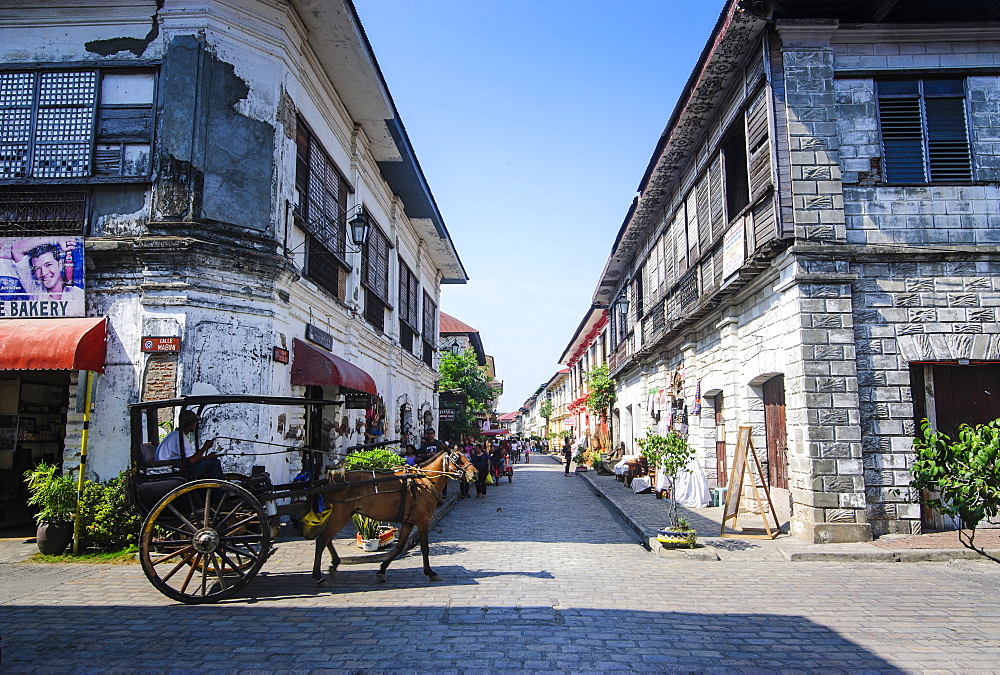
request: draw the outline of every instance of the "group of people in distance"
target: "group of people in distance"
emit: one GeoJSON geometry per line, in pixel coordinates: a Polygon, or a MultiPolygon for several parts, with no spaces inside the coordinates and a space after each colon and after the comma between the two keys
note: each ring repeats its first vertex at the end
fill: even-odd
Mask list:
{"type": "MultiPolygon", "coordinates": [[[[476,491],[476,498],[485,498],[489,475],[497,477],[499,472],[506,468],[508,462],[515,463],[523,456],[525,463],[529,463],[530,444],[525,440],[517,438],[497,440],[488,440],[484,442],[470,442],[456,446],[457,450],[465,454],[477,470],[478,478],[475,483],[476,491]]],[[[436,452],[449,447],[448,442],[436,440],[435,433],[432,429],[427,431],[419,448],[412,444],[407,444],[404,448],[404,460],[408,466],[418,466],[436,452]]],[[[470,497],[471,485],[463,479],[460,483],[460,498],[470,497]]]]}

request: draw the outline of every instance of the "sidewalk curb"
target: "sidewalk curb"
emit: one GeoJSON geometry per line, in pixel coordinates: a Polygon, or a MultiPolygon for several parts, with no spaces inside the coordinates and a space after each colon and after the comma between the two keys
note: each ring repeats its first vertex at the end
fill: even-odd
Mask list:
{"type": "MultiPolygon", "coordinates": [[[[790,562],[857,563],[863,562],[880,563],[902,563],[947,562],[954,560],[982,561],[987,559],[974,551],[963,548],[891,549],[878,547],[868,541],[855,544],[815,544],[786,538],[784,544],[777,542],[776,549],[781,558],[790,562]],[[850,548],[833,549],[833,546],[850,548]]],[[[639,542],[656,555],[673,560],[696,561],[717,561],[722,560],[707,538],[703,539],[704,545],[694,549],[663,549],[657,540],[656,529],[646,529],[605,493],[593,478],[594,472],[587,471],[579,473],[594,494],[603,499],[610,512],[638,537],[639,542]]],[[[1000,550],[986,550],[991,556],[1000,557],[1000,550]]]]}
{"type": "Polygon", "coordinates": [[[607,498],[604,493],[597,484],[592,481],[588,471],[579,473],[579,474],[590,488],[594,494],[603,499],[605,504],[613,514],[619,518],[628,528],[634,532],[641,544],[650,550],[655,552],[663,549],[657,540],[657,532],[654,530],[647,530],[637,523],[623,510],[612,500],[607,498]]]}

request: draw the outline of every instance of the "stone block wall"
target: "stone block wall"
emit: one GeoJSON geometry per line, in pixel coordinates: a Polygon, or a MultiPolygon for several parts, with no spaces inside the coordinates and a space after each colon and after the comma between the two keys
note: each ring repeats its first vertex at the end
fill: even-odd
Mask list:
{"type": "Polygon", "coordinates": [[[1000,304],[1000,262],[956,262],[928,259],[923,261],[861,262],[851,265],[858,278],[854,285],[854,312],[867,514],[876,534],[920,532],[920,507],[912,502],[907,488],[913,459],[912,439],[916,429],[909,368],[912,362],[975,360],[1000,360],[1000,322],[997,315],[1000,304]]]}
{"type": "MultiPolygon", "coordinates": [[[[895,186],[880,184],[881,143],[874,77],[842,78],[835,81],[841,171],[843,176],[845,220],[848,243],[859,245],[911,245],[913,252],[865,258],[850,265],[850,272],[856,275],[852,295],[862,441],[866,514],[875,534],[920,532],[920,507],[913,503],[908,489],[915,427],[909,367],[912,362],[1000,359],[997,345],[998,266],[980,247],[1000,243],[1000,185],[987,183],[1000,179],[1000,76],[969,71],[966,75],[966,102],[976,184],[938,184],[926,186],[895,186]],[[948,247],[962,247],[958,255],[947,256],[948,247]]],[[[1000,65],[1000,40],[926,41],[926,33],[909,41],[833,43],[836,70],[912,71],[915,77],[931,68],[976,68],[1000,65]]]]}

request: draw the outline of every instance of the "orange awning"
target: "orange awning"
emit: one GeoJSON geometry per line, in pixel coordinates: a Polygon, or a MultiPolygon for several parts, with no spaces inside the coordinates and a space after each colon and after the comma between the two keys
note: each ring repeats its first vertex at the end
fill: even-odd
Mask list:
{"type": "Polygon", "coordinates": [[[64,318],[60,319],[14,319],[0,320],[0,370],[87,370],[97,372],[104,372],[107,330],[105,318],[64,318]]]}
{"type": "Polygon", "coordinates": [[[291,376],[291,385],[333,385],[361,392],[377,395],[377,389],[374,381],[368,373],[340,357],[313,347],[295,337],[293,341],[291,376]]]}

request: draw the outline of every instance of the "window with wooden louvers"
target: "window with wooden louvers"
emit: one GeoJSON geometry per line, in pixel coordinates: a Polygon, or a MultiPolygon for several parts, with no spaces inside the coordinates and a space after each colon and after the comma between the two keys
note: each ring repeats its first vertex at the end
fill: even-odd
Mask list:
{"type": "Polygon", "coordinates": [[[929,182],[968,181],[973,179],[971,156],[966,117],[964,79],[881,79],[877,81],[879,117],[886,183],[925,183],[929,182]]]}
{"type": "Polygon", "coordinates": [[[746,136],[749,159],[749,175],[750,201],[756,201],[772,184],[771,157],[771,151],[769,139],[769,122],[766,90],[762,90],[746,111],[746,136]]]}
{"type": "Polygon", "coordinates": [[[432,357],[435,344],[437,340],[437,305],[425,291],[422,295],[423,310],[422,317],[423,360],[429,367],[432,363],[432,357]]]}
{"type": "Polygon", "coordinates": [[[416,276],[400,257],[399,262],[399,282],[397,308],[400,322],[415,331],[419,331],[418,300],[418,285],[416,276]]]}
{"type": "Polygon", "coordinates": [[[373,224],[370,230],[362,259],[362,276],[361,280],[364,287],[388,306],[389,294],[389,241],[378,226],[373,224]]]}

